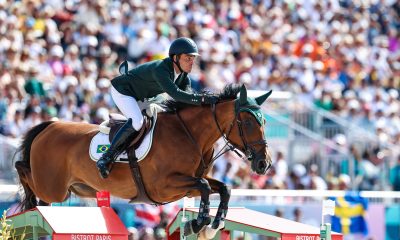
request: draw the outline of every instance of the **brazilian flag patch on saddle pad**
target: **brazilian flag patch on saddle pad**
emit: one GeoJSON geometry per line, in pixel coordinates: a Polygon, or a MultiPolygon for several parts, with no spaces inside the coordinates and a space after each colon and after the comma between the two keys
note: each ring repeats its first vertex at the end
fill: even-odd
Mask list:
{"type": "Polygon", "coordinates": [[[101,145],[97,145],[97,151],[95,152],[99,153],[103,153],[107,152],[110,147],[110,144],[99,144],[101,145]]]}

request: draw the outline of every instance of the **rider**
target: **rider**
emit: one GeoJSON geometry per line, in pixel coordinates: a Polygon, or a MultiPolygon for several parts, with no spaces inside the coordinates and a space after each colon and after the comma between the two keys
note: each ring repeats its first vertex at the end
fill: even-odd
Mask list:
{"type": "Polygon", "coordinates": [[[169,49],[169,57],[162,60],[153,61],[140,65],[129,71],[115,78],[111,82],[111,95],[118,109],[129,119],[116,134],[108,151],[98,160],[97,166],[103,179],[107,178],[109,173],[109,166],[123,150],[122,147],[127,139],[141,129],[144,120],[140,109],[137,102],[153,97],[164,92],[177,101],[195,105],[214,104],[218,100],[216,96],[201,94],[196,94],[191,92],[191,82],[188,75],[191,71],[196,57],[199,56],[197,45],[193,40],[189,38],[182,37],[173,41],[169,49]]]}

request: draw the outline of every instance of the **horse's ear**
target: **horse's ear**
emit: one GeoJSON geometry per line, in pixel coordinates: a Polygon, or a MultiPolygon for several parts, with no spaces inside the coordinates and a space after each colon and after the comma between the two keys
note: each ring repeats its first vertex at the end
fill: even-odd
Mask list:
{"type": "Polygon", "coordinates": [[[272,90],[271,90],[265,94],[260,96],[256,98],[255,97],[255,101],[257,102],[257,104],[261,106],[266,99],[272,94],[272,90]]]}
{"type": "Polygon", "coordinates": [[[125,60],[119,67],[119,73],[122,74],[127,74],[128,72],[128,62],[125,60]]]}
{"type": "Polygon", "coordinates": [[[247,103],[247,90],[244,84],[241,86],[240,93],[240,101],[239,99],[240,105],[246,105],[247,103]]]}

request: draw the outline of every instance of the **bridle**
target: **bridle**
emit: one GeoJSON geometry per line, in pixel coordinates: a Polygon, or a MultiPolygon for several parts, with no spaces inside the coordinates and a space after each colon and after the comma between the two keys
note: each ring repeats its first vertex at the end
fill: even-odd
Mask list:
{"type": "MultiPolygon", "coordinates": [[[[214,120],[219,131],[221,135],[225,142],[225,144],[220,150],[210,161],[208,165],[212,164],[213,162],[224,154],[229,151],[233,151],[241,158],[246,157],[249,161],[253,161],[256,157],[260,155],[261,150],[256,153],[255,146],[258,145],[264,145],[268,146],[264,133],[261,140],[256,141],[252,142],[248,142],[245,136],[243,128],[242,120],[239,114],[247,109],[251,109],[258,110],[261,108],[256,105],[248,105],[240,106],[238,101],[236,100],[235,105],[236,111],[235,117],[230,124],[227,134],[225,134],[220,125],[217,119],[216,108],[216,104],[212,104],[211,108],[214,120]],[[238,127],[240,137],[243,144],[244,148],[238,145],[233,143],[229,140],[229,135],[231,134],[235,121],[238,127]],[[239,150],[245,154],[244,156],[237,150],[239,150]]],[[[203,169],[207,169],[207,165],[205,162],[204,157],[197,142],[194,138],[181,117],[178,110],[176,113],[181,124],[192,142],[198,150],[201,157],[201,161],[203,169]]]]}
{"type": "Polygon", "coordinates": [[[214,120],[221,135],[225,142],[225,144],[212,160],[212,162],[214,161],[222,155],[229,151],[235,152],[239,157],[243,158],[242,154],[236,150],[238,149],[245,154],[245,156],[250,162],[258,156],[260,151],[257,153],[254,147],[257,145],[264,145],[268,146],[264,133],[261,140],[250,142],[248,142],[244,133],[243,126],[243,122],[241,118],[240,113],[245,111],[245,109],[251,109],[258,110],[261,108],[256,105],[249,105],[239,106],[238,101],[236,101],[236,112],[235,117],[230,124],[229,130],[228,130],[227,134],[224,133],[217,119],[216,110],[216,104],[213,104],[211,107],[214,119],[214,120]],[[235,121],[236,121],[238,127],[239,133],[240,138],[243,144],[244,148],[238,145],[233,143],[229,140],[229,136],[232,131],[235,121]]]}

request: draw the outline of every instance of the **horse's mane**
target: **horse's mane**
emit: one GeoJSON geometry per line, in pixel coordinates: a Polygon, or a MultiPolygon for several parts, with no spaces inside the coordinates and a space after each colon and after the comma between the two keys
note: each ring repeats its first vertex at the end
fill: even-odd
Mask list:
{"type": "MultiPolygon", "coordinates": [[[[225,86],[225,88],[218,94],[214,96],[218,96],[220,102],[221,101],[228,100],[232,100],[237,98],[237,94],[240,92],[240,85],[234,84],[229,84],[225,86]]],[[[194,105],[176,101],[173,99],[169,99],[171,100],[166,100],[162,102],[162,104],[167,113],[172,113],[189,107],[193,107],[194,105]]],[[[203,94],[210,94],[212,93],[205,91],[200,92],[203,94]]]]}

